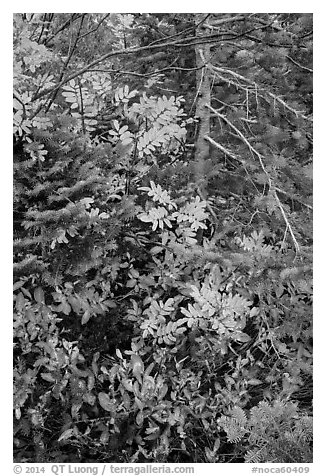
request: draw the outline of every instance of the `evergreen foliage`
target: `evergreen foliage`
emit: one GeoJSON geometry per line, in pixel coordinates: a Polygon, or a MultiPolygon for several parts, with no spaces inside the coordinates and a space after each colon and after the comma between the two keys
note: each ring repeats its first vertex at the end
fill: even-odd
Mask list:
{"type": "Polygon", "coordinates": [[[307,14],[210,14],[198,25],[195,14],[44,14],[14,14],[14,453],[16,462],[255,462],[300,463],[311,462],[312,418],[312,180],[312,17],[307,14]],[[198,107],[202,97],[211,101],[198,107]]]}

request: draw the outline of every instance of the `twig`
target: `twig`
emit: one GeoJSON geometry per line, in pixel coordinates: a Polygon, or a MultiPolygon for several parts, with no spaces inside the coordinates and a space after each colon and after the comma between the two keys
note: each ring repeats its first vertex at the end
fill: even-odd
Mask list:
{"type": "Polygon", "coordinates": [[[41,92],[33,98],[34,101],[43,97],[52,92],[57,90],[72,79],[74,79],[89,70],[93,68],[102,62],[109,58],[122,55],[128,55],[150,50],[162,48],[174,47],[185,48],[191,45],[199,44],[207,42],[213,42],[222,35],[215,35],[210,35],[201,37],[201,39],[195,43],[184,43],[188,41],[198,40],[198,37],[192,37],[170,42],[162,43],[158,45],[149,45],[141,47],[132,47],[115,51],[112,51],[101,56],[84,67],[79,70],[72,73],[65,78],[61,80],[58,84],[41,92]]]}
{"type": "Polygon", "coordinates": [[[298,198],[287,192],[277,187],[275,187],[275,190],[287,196],[292,200],[297,202],[309,209],[312,210],[313,210],[313,206],[310,205],[302,201],[298,198]]]}
{"type": "Polygon", "coordinates": [[[210,23],[204,23],[203,27],[210,29],[217,29],[217,27],[223,24],[232,22],[236,21],[240,21],[245,20],[246,17],[243,15],[237,15],[233,17],[222,18],[214,21],[210,21],[210,23]]]}
{"type": "MultiPolygon", "coordinates": [[[[70,61],[76,48],[77,44],[80,39],[80,34],[85,16],[87,14],[82,14],[81,19],[81,20],[76,38],[74,43],[70,51],[63,67],[59,78],[59,82],[61,81],[70,61]]],[[[56,97],[58,93],[58,89],[57,89],[55,90],[54,90],[51,98],[50,98],[49,102],[46,107],[46,113],[50,108],[56,97]]]]}
{"type": "MultiPolygon", "coordinates": [[[[203,137],[207,140],[214,146],[223,152],[229,157],[234,160],[238,161],[240,163],[244,166],[247,165],[245,161],[239,158],[223,146],[215,141],[211,138],[208,136],[203,137]]],[[[296,197],[289,193],[277,187],[274,187],[276,191],[288,197],[292,200],[297,202],[309,209],[313,210],[312,206],[304,202],[297,197],[296,197]]]]}
{"type": "Polygon", "coordinates": [[[205,137],[204,135],[204,139],[208,140],[210,143],[220,150],[221,150],[229,157],[237,161],[242,164],[246,173],[247,174],[250,181],[256,190],[258,191],[258,190],[255,183],[249,173],[246,167],[246,163],[244,160],[240,159],[231,152],[229,151],[220,144],[214,141],[213,139],[206,135],[205,137]]]}
{"type": "Polygon", "coordinates": [[[296,249],[297,253],[300,253],[300,247],[297,241],[291,226],[288,220],[281,202],[280,201],[280,200],[275,189],[275,188],[271,190],[275,199],[280,210],[287,227],[290,233],[296,249]]]}
{"type": "Polygon", "coordinates": [[[122,75],[127,75],[141,77],[145,78],[158,75],[160,73],[167,71],[174,71],[178,70],[185,71],[196,71],[201,69],[205,67],[203,66],[191,68],[185,68],[173,66],[169,66],[169,67],[162,68],[162,69],[150,72],[141,74],[133,71],[118,70],[114,69],[102,68],[104,69],[98,68],[100,69],[94,68],[87,70],[89,71],[98,72],[115,73],[117,76],[122,75]]]}
{"type": "Polygon", "coordinates": [[[288,59],[294,64],[298,67],[302,69],[311,73],[313,73],[313,70],[298,63],[292,58],[291,57],[287,55],[286,58],[288,59]]]}
{"type": "Polygon", "coordinates": [[[49,37],[44,41],[44,45],[46,45],[59,33],[69,26],[71,22],[75,21],[83,15],[81,14],[77,14],[73,13],[69,19],[60,27],[57,30],[53,35],[49,37]]]}
{"type": "Polygon", "coordinates": [[[204,138],[217,148],[223,152],[228,156],[234,160],[235,160],[243,164],[245,164],[245,161],[242,160],[237,157],[223,146],[215,141],[211,138],[209,136],[205,135],[204,138]]]}
{"type": "Polygon", "coordinates": [[[80,39],[81,39],[87,36],[92,33],[96,32],[104,21],[110,14],[110,13],[106,14],[105,15],[99,22],[96,28],[91,29],[93,30],[88,31],[82,35],[81,35],[80,39]]]}
{"type": "MultiPolygon", "coordinates": [[[[227,74],[235,78],[248,84],[254,88],[254,91],[249,90],[240,84],[236,83],[237,86],[247,90],[251,92],[258,90],[262,93],[262,92],[271,98],[275,101],[279,103],[285,108],[297,116],[301,116],[303,119],[308,120],[312,122],[312,118],[304,115],[302,112],[296,110],[290,106],[282,99],[269,91],[267,91],[262,88],[255,82],[231,70],[214,66],[210,63],[207,63],[206,66],[213,71],[222,73],[227,74]]],[[[218,76],[226,82],[230,81],[227,78],[218,76]]]]}
{"type": "Polygon", "coordinates": [[[247,146],[252,153],[257,156],[263,171],[267,177],[269,185],[270,191],[274,197],[277,204],[280,210],[287,227],[291,235],[294,245],[296,249],[297,253],[300,253],[300,248],[288,219],[286,215],[282,204],[277,194],[277,192],[271,178],[264,165],[263,158],[261,154],[255,149],[241,132],[229,119],[210,106],[210,105],[206,104],[206,107],[209,109],[226,122],[236,133],[247,146]]]}
{"type": "Polygon", "coordinates": [[[257,156],[259,160],[262,169],[270,181],[270,177],[264,165],[262,156],[261,155],[249,142],[246,138],[241,132],[227,117],[220,113],[209,105],[207,104],[206,103],[206,107],[211,110],[215,114],[222,119],[231,127],[247,146],[251,152],[257,156]]]}

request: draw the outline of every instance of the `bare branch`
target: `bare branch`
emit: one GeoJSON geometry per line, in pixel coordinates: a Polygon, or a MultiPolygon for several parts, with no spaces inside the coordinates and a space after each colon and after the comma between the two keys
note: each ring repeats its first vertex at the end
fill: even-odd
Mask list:
{"type": "Polygon", "coordinates": [[[270,191],[273,195],[282,215],[287,227],[290,232],[293,242],[298,254],[300,252],[300,248],[293,231],[290,223],[287,217],[282,204],[279,198],[275,187],[269,174],[264,166],[263,157],[250,143],[242,133],[228,118],[221,114],[210,106],[211,105],[206,104],[206,107],[211,110],[215,114],[226,122],[236,133],[247,146],[252,153],[257,156],[261,167],[267,178],[269,185],[270,191]]]}
{"type": "MultiPolygon", "coordinates": [[[[215,141],[210,137],[205,135],[205,139],[209,141],[215,147],[220,150],[226,155],[232,159],[235,160],[240,163],[244,166],[247,165],[245,161],[239,158],[230,151],[220,144],[215,141]]],[[[297,197],[277,187],[274,187],[276,191],[288,197],[292,200],[298,203],[311,210],[313,210],[312,206],[304,202],[297,197]]]]}
{"type": "Polygon", "coordinates": [[[311,73],[313,73],[313,70],[298,63],[292,58],[291,57],[287,55],[286,58],[288,59],[294,64],[298,67],[302,69],[311,73]]]}
{"type": "Polygon", "coordinates": [[[58,34],[69,26],[70,26],[71,22],[73,22],[75,21],[83,15],[84,14],[75,14],[73,13],[69,19],[60,27],[56,30],[56,32],[52,34],[53,35],[45,39],[44,44],[45,45],[46,45],[58,34]]]}
{"type": "Polygon", "coordinates": [[[99,28],[101,25],[110,14],[108,13],[109,14],[105,14],[104,16],[99,22],[97,26],[98,27],[93,28],[92,30],[88,31],[82,35],[81,35],[80,39],[84,38],[90,34],[96,32],[99,28]]]}
{"type": "Polygon", "coordinates": [[[212,35],[208,36],[204,36],[198,41],[198,37],[193,37],[170,42],[162,43],[158,45],[149,45],[142,47],[132,47],[116,51],[112,51],[101,56],[89,64],[79,70],[72,73],[65,78],[52,88],[47,89],[42,91],[33,98],[33,100],[37,100],[58,89],[72,79],[74,79],[89,70],[93,68],[102,62],[109,58],[118,56],[123,55],[128,55],[150,50],[163,48],[174,47],[183,48],[197,44],[210,43],[214,42],[221,35],[212,35]],[[196,41],[192,43],[184,43],[187,41],[196,41]]]}
{"type": "Polygon", "coordinates": [[[243,15],[237,15],[233,17],[222,18],[214,21],[210,21],[210,23],[204,23],[203,27],[210,29],[218,29],[218,28],[220,25],[236,21],[240,21],[245,20],[246,17],[243,15]]]}
{"type": "Polygon", "coordinates": [[[226,155],[232,159],[237,161],[244,165],[245,163],[246,162],[242,160],[237,157],[231,152],[223,146],[215,141],[210,137],[206,135],[203,137],[214,146],[220,150],[226,155]]]}
{"type": "MultiPolygon", "coordinates": [[[[59,82],[61,81],[71,59],[76,48],[77,44],[80,39],[80,34],[85,16],[86,16],[86,14],[82,14],[80,23],[77,35],[76,36],[75,41],[69,53],[62,70],[59,78],[59,82]]],[[[55,89],[50,100],[49,101],[48,105],[46,107],[46,111],[50,110],[51,105],[55,99],[57,95],[59,89],[55,89]]]]}
{"type": "Polygon", "coordinates": [[[86,71],[101,72],[112,73],[116,74],[116,76],[124,75],[128,75],[146,78],[149,77],[154,76],[166,71],[173,71],[177,70],[186,71],[196,71],[203,68],[204,66],[197,67],[191,68],[185,68],[173,66],[169,66],[161,69],[146,73],[139,73],[132,71],[119,70],[107,68],[103,68],[90,69],[86,71]]]}
{"type": "Polygon", "coordinates": [[[298,117],[302,117],[304,119],[312,122],[312,117],[306,116],[300,111],[296,110],[287,104],[284,100],[272,93],[264,89],[260,85],[253,81],[231,70],[214,66],[210,63],[205,65],[211,70],[217,73],[222,73],[227,74],[240,81],[244,82],[252,87],[252,89],[245,88],[241,83],[233,83],[229,79],[222,76],[218,75],[219,78],[224,80],[225,82],[229,82],[249,91],[256,94],[256,91],[260,91],[260,97],[262,93],[271,98],[276,102],[280,103],[284,108],[288,110],[294,114],[298,117]]]}
{"type": "Polygon", "coordinates": [[[290,233],[297,252],[298,253],[300,253],[300,247],[297,241],[291,226],[288,220],[285,212],[281,202],[278,196],[275,188],[271,190],[275,199],[280,210],[287,227],[290,233]]]}
{"type": "Polygon", "coordinates": [[[284,32],[285,30],[280,26],[274,23],[275,21],[275,19],[272,20],[269,24],[264,20],[261,18],[254,16],[253,15],[253,20],[265,26],[267,26],[279,32],[284,32]]]}
{"type": "Polygon", "coordinates": [[[299,203],[305,207],[311,210],[313,210],[313,207],[310,205],[304,202],[297,197],[277,187],[275,187],[275,190],[284,195],[288,197],[292,200],[298,203],[299,203]]]}
{"type": "Polygon", "coordinates": [[[209,105],[207,104],[206,103],[206,107],[211,110],[215,114],[227,123],[236,133],[247,146],[251,152],[255,155],[256,155],[259,160],[262,169],[270,181],[270,176],[265,168],[262,155],[253,147],[242,133],[227,117],[220,113],[209,105]]]}

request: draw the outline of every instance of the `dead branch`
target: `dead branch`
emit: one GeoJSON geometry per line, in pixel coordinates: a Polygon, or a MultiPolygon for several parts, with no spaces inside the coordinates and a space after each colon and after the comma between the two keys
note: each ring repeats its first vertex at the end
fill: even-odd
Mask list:
{"type": "Polygon", "coordinates": [[[270,191],[274,197],[277,204],[280,210],[288,230],[289,230],[297,253],[300,253],[300,247],[297,241],[290,223],[287,217],[282,204],[277,194],[277,192],[272,180],[272,179],[266,169],[264,164],[262,155],[254,148],[242,133],[228,118],[221,114],[209,105],[206,103],[206,107],[223,120],[233,129],[242,141],[246,144],[249,149],[258,159],[261,167],[267,178],[270,190],[270,191]]]}

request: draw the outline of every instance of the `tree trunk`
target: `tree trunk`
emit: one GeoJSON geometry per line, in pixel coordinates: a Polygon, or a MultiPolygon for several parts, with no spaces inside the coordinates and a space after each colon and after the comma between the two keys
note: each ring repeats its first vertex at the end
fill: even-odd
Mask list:
{"type": "MultiPolygon", "coordinates": [[[[201,67],[196,72],[196,92],[197,98],[195,115],[197,120],[199,121],[195,146],[195,181],[203,197],[207,197],[206,188],[205,165],[206,160],[209,156],[209,150],[210,150],[208,141],[204,139],[205,135],[209,135],[210,131],[210,111],[205,105],[210,105],[211,98],[210,83],[210,74],[205,65],[210,59],[210,45],[207,43],[195,45],[196,67],[201,67]]],[[[207,29],[200,25],[197,29],[196,33],[199,38],[207,33],[207,29]]],[[[196,24],[200,23],[205,18],[206,14],[196,14],[195,17],[196,24]]]]}

